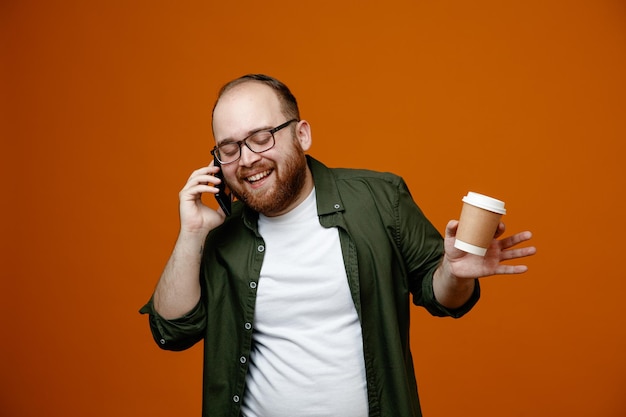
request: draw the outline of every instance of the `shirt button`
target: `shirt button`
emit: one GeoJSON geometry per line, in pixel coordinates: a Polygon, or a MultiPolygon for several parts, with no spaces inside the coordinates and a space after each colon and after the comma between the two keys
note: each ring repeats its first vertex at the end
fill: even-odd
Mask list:
{"type": "Polygon", "coordinates": [[[260,252],[263,252],[265,248],[264,245],[259,245],[257,249],[259,253],[260,252]]]}
{"type": "Polygon", "coordinates": [[[255,282],[250,282],[250,287],[251,289],[255,289],[257,287],[257,283],[255,282]]]}
{"type": "Polygon", "coordinates": [[[236,403],[238,403],[240,399],[239,396],[235,395],[234,397],[233,395],[233,401],[236,403]]]}
{"type": "Polygon", "coordinates": [[[250,330],[252,328],[252,324],[250,322],[246,322],[244,326],[246,330],[250,330]]]}
{"type": "Polygon", "coordinates": [[[160,339],[160,342],[163,346],[166,342],[165,339],[160,339]]]}
{"type": "Polygon", "coordinates": [[[340,208],[340,204],[335,204],[334,207],[335,209],[339,209],[340,208]]]}
{"type": "Polygon", "coordinates": [[[246,357],[242,356],[240,358],[240,362],[243,364],[245,364],[247,360],[246,357]]]}

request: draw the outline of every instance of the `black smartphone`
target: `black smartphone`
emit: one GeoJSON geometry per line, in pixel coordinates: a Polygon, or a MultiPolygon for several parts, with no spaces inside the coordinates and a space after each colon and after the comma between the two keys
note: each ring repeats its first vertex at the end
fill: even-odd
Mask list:
{"type": "Polygon", "coordinates": [[[214,176],[221,179],[220,184],[216,185],[219,191],[214,195],[219,205],[228,217],[231,213],[231,207],[232,201],[230,193],[225,190],[227,190],[226,183],[223,176],[221,169],[221,164],[215,156],[214,159],[214,166],[220,167],[220,171],[214,176]]]}

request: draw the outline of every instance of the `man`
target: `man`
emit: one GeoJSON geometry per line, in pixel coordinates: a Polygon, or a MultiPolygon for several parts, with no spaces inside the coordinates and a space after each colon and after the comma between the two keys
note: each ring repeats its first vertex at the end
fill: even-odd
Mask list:
{"type": "Polygon", "coordinates": [[[140,312],[150,314],[150,324],[155,340],[164,349],[183,350],[204,339],[203,416],[263,416],[392,417],[421,415],[409,343],[409,316],[410,296],[433,315],[459,317],[469,311],[479,298],[478,277],[526,272],[526,266],[501,265],[501,261],[533,255],[534,247],[513,248],[531,237],[529,231],[498,240],[505,227],[501,224],[485,258],[469,255],[453,247],[457,221],[447,223],[445,242],[415,204],[403,180],[395,175],[362,170],[330,169],[306,154],[312,143],[310,124],[300,118],[296,100],[287,87],[278,80],[262,75],[247,75],[223,86],[213,111],[214,153],[222,168],[212,164],[194,171],[179,195],[181,227],[177,242],[150,301],[140,312]],[[203,205],[202,193],[217,194],[220,172],[236,199],[230,216],[203,205]]]}

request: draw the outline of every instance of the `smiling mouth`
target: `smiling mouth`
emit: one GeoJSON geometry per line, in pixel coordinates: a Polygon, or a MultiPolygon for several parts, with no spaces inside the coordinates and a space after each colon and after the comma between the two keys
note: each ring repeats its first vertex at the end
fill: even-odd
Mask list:
{"type": "Polygon", "coordinates": [[[266,177],[271,174],[272,170],[267,170],[265,171],[264,171],[248,177],[245,179],[250,183],[254,183],[266,177]]]}

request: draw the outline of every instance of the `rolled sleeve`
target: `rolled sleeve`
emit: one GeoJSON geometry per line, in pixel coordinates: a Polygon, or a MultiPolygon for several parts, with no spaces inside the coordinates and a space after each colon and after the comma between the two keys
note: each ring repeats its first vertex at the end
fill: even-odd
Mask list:
{"type": "Polygon", "coordinates": [[[480,297],[480,287],[479,280],[475,278],[475,284],[473,292],[468,300],[461,307],[453,309],[448,308],[439,303],[435,297],[433,285],[433,273],[431,273],[429,277],[423,281],[422,289],[423,299],[423,306],[434,316],[460,318],[471,310],[478,301],[480,297]]]}
{"type": "Polygon", "coordinates": [[[140,314],[149,314],[149,323],[152,334],[155,341],[160,348],[166,350],[179,351],[188,349],[203,338],[206,325],[204,305],[200,302],[188,313],[180,318],[169,320],[162,317],[155,310],[152,298],[151,300],[139,310],[140,314]]]}

